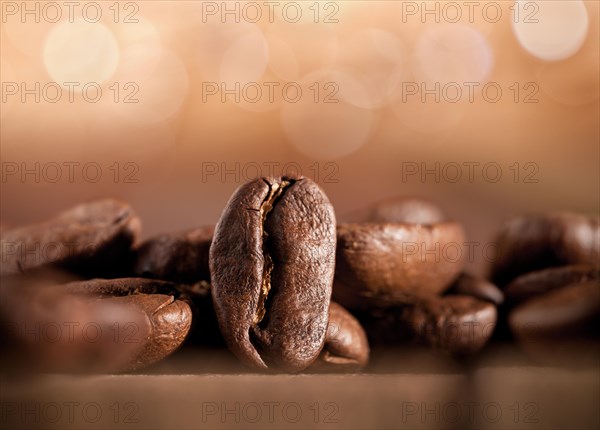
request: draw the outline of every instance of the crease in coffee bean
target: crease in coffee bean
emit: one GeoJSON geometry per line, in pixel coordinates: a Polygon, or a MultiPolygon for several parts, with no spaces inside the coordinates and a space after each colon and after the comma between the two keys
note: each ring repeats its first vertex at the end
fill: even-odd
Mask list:
{"type": "Polygon", "coordinates": [[[277,202],[283,195],[287,188],[291,187],[295,181],[293,180],[282,178],[281,184],[276,182],[272,184],[263,177],[263,181],[269,186],[269,191],[262,203],[260,208],[262,241],[262,250],[264,262],[261,289],[253,322],[256,325],[264,326],[267,322],[265,317],[272,286],[271,281],[271,276],[274,266],[269,247],[269,233],[265,227],[268,216],[275,206],[277,202]]]}
{"type": "MultiPolygon", "coordinates": [[[[355,363],[357,359],[351,352],[347,352],[337,351],[334,353],[328,349],[327,340],[322,352],[324,360],[341,364],[347,363],[348,364],[355,363]]],[[[329,343],[334,344],[340,341],[336,340],[336,339],[329,340],[329,343]]]]}
{"type": "MultiPolygon", "coordinates": [[[[175,297],[172,295],[165,295],[166,299],[161,302],[162,303],[155,308],[154,308],[150,314],[152,316],[156,315],[160,311],[174,303],[175,303],[175,297]]],[[[145,293],[138,293],[137,294],[133,294],[130,296],[138,296],[145,293]]],[[[151,319],[152,326],[154,327],[157,324],[151,319]]]]}
{"type": "Polygon", "coordinates": [[[329,352],[330,351],[325,351],[323,354],[323,360],[326,362],[334,364],[341,364],[339,365],[347,364],[356,364],[356,360],[357,361],[355,357],[346,356],[342,355],[335,355],[329,352]]]}
{"type": "Polygon", "coordinates": [[[122,212],[114,219],[113,224],[117,224],[119,223],[129,216],[129,210],[128,212],[127,210],[122,212]]]}
{"type": "Polygon", "coordinates": [[[16,263],[18,271],[20,274],[25,275],[25,272],[23,268],[22,264],[20,260],[17,260],[16,263]]]}

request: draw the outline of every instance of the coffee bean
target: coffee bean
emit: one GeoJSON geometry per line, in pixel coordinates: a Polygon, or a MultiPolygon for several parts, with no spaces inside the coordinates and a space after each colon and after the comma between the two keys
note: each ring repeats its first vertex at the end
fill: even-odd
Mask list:
{"type": "Polygon", "coordinates": [[[205,281],[200,281],[194,284],[177,284],[169,282],[149,279],[124,278],[107,281],[103,280],[96,280],[80,282],[72,282],[64,286],[68,292],[83,293],[102,297],[127,296],[131,294],[162,295],[173,296],[177,302],[185,302],[191,309],[193,322],[186,340],[196,345],[211,346],[224,346],[224,342],[219,329],[210,291],[210,284],[205,281]]]}
{"type": "Polygon", "coordinates": [[[287,371],[300,371],[312,363],[322,349],[326,333],[334,268],[335,236],[335,218],[333,209],[323,191],[312,181],[306,178],[283,177],[254,180],[240,187],[230,199],[216,227],[210,254],[210,266],[214,304],[222,333],[231,350],[246,364],[259,368],[275,368],[287,371]]]}
{"type": "Polygon", "coordinates": [[[3,359],[9,367],[17,370],[53,372],[118,372],[134,369],[138,357],[143,357],[143,349],[152,331],[151,322],[144,310],[130,301],[119,298],[99,299],[93,296],[69,293],[63,286],[48,285],[45,279],[22,277],[9,280],[3,278],[0,305],[0,315],[4,353],[3,359]]]}
{"type": "Polygon", "coordinates": [[[175,297],[180,297],[180,292],[176,284],[165,281],[140,278],[118,278],[116,279],[95,279],[80,281],[75,281],[67,283],[62,286],[68,293],[82,294],[86,294],[99,297],[110,297],[127,296],[135,294],[156,294],[171,295],[175,297]]]}
{"type": "Polygon", "coordinates": [[[330,302],[329,319],[324,347],[316,361],[308,368],[312,371],[325,372],[355,372],[367,365],[369,356],[369,347],[366,334],[357,319],[352,316],[349,312],[335,302],[330,302]]]}
{"type": "Polygon", "coordinates": [[[600,218],[571,213],[558,213],[542,215],[531,215],[514,218],[506,222],[495,239],[499,252],[491,268],[491,280],[502,288],[519,275],[549,267],[576,264],[585,264],[598,265],[600,260],[600,218]]]}
{"type": "Polygon", "coordinates": [[[463,355],[472,354],[480,350],[489,340],[495,327],[497,316],[496,307],[491,303],[467,296],[418,297],[413,303],[404,305],[389,305],[395,299],[380,298],[376,306],[369,310],[361,312],[358,316],[366,330],[370,343],[378,345],[392,345],[400,343],[410,343],[429,347],[455,355],[463,355]]]}
{"type": "Polygon", "coordinates": [[[159,294],[172,296],[178,301],[184,302],[191,308],[192,316],[192,325],[185,341],[196,345],[211,346],[224,346],[224,341],[220,332],[213,304],[209,283],[205,281],[200,281],[194,284],[177,284],[165,281],[137,278],[123,278],[121,279],[113,279],[109,281],[97,280],[81,282],[73,282],[66,285],[66,289],[72,292],[86,293],[104,297],[123,296],[131,294],[159,294]]]}
{"type": "Polygon", "coordinates": [[[336,257],[336,269],[333,299],[348,309],[358,309],[370,307],[371,300],[383,294],[394,292],[390,297],[397,299],[402,303],[412,300],[413,296],[436,294],[443,292],[459,274],[463,267],[464,255],[463,251],[464,233],[461,226],[453,221],[429,225],[386,223],[342,224],[337,227],[338,243],[336,257]]]}
{"type": "Polygon", "coordinates": [[[113,279],[112,280],[96,279],[71,283],[64,286],[65,290],[71,293],[75,293],[95,296],[116,303],[123,303],[135,307],[143,312],[147,317],[150,324],[150,331],[143,339],[143,345],[138,355],[132,358],[125,370],[133,370],[145,367],[158,361],[170,354],[181,345],[190,330],[192,319],[192,312],[189,305],[182,300],[177,300],[173,294],[177,294],[175,285],[170,283],[138,278],[113,279]]]}
{"type": "Polygon", "coordinates": [[[561,288],[570,284],[581,283],[588,281],[600,281],[600,268],[583,265],[571,265],[545,269],[528,273],[520,276],[515,279],[506,287],[505,292],[508,301],[512,306],[530,299],[536,296],[561,288]]]}
{"type": "Polygon", "coordinates": [[[393,197],[374,204],[370,207],[353,212],[344,217],[344,222],[350,223],[365,222],[398,223],[431,224],[438,223],[444,221],[445,217],[442,211],[433,203],[423,199],[415,197],[393,197]]]}
{"type": "Polygon", "coordinates": [[[509,316],[509,324],[518,337],[526,334],[530,340],[536,337],[552,336],[558,337],[592,329],[587,323],[600,315],[600,283],[596,280],[572,284],[533,298],[516,307],[509,316]]]}
{"type": "Polygon", "coordinates": [[[114,276],[122,272],[129,259],[131,246],[139,235],[140,221],[127,204],[110,199],[106,199],[79,205],[58,215],[53,219],[42,223],[6,230],[2,235],[0,252],[2,260],[0,275],[21,273],[54,265],[88,276],[114,276]]]}
{"type": "Polygon", "coordinates": [[[493,303],[498,306],[502,304],[504,300],[504,294],[500,289],[490,282],[484,279],[462,272],[445,294],[456,295],[465,295],[470,296],[493,303]]]}
{"type": "Polygon", "coordinates": [[[202,280],[206,281],[210,280],[208,259],[210,246],[214,230],[213,226],[207,226],[178,233],[162,234],[149,239],[142,243],[136,251],[136,260],[134,264],[133,273],[137,276],[166,280],[174,282],[191,284],[202,280]]]}
{"type": "Polygon", "coordinates": [[[590,364],[596,366],[600,357],[597,328],[600,321],[600,284],[598,280],[571,284],[527,300],[516,307],[510,313],[508,319],[509,325],[519,344],[527,354],[537,362],[548,365],[573,365],[577,366],[590,364]]]}

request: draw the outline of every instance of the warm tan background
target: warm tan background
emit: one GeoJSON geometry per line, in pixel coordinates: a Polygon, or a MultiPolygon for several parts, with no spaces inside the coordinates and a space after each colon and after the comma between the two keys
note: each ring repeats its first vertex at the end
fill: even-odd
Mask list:
{"type": "MultiPolygon", "coordinates": [[[[215,222],[230,193],[254,170],[246,163],[257,163],[268,173],[267,163],[279,163],[274,171],[280,174],[285,162],[296,162],[305,174],[317,178],[340,214],[385,196],[404,194],[425,195],[438,201],[452,216],[465,221],[472,240],[486,240],[500,218],[514,213],[560,209],[599,212],[599,2],[537,2],[539,23],[523,23],[526,4],[499,0],[503,17],[496,23],[482,12],[487,2],[478,3],[472,24],[462,1],[463,20],[454,24],[446,2],[427,2],[441,11],[439,24],[433,15],[406,15],[408,2],[374,1],[320,2],[321,17],[336,10],[337,23],[313,22],[312,2],[299,2],[304,18],[293,24],[276,12],[272,24],[266,15],[255,24],[227,16],[224,24],[219,14],[202,18],[202,2],[133,2],[135,9],[121,1],[120,20],[115,24],[113,2],[101,2],[103,17],[99,24],[58,22],[50,23],[7,13],[7,2],[2,2],[1,56],[3,91],[1,124],[2,194],[0,217],[4,223],[17,224],[38,220],[79,201],[102,196],[117,196],[129,201],[143,218],[145,235],[215,222]],[[336,82],[340,89],[337,104],[314,103],[307,88],[300,103],[285,103],[278,95],[274,103],[221,102],[218,94],[203,101],[203,82],[281,82],[313,82],[336,82]],[[474,102],[421,101],[415,95],[402,102],[402,83],[495,82],[504,90],[501,102],[487,103],[476,90],[474,102]],[[27,87],[65,81],[101,82],[104,94],[98,103],[84,102],[79,91],[71,104],[66,91],[58,104],[6,94],[6,82],[26,83],[27,87]],[[497,162],[502,169],[502,179],[495,184],[485,180],[479,168],[470,182],[466,166],[458,183],[428,176],[424,182],[415,175],[403,181],[402,167],[407,162],[433,166],[437,163],[497,162]],[[75,167],[73,182],[68,181],[68,167],[62,166],[62,179],[53,184],[44,175],[44,167],[67,162],[98,163],[103,173],[97,184],[83,179],[81,167],[75,167]],[[136,82],[139,104],[114,103],[110,85],[136,82]],[[240,177],[213,175],[203,180],[203,162],[234,169],[239,162],[240,177]],[[8,174],[13,166],[33,168],[40,162],[41,178],[8,174]],[[524,103],[527,82],[538,86],[537,103],[524,103]],[[127,162],[135,163],[137,183],[124,183],[127,162]],[[524,183],[527,162],[535,163],[537,183],[524,183]],[[522,87],[517,102],[509,88],[515,81],[522,87]],[[134,11],[138,23],[123,23],[126,14],[134,11]],[[519,162],[521,177],[515,184],[513,164],[519,162]],[[113,169],[117,162],[122,175],[115,181],[113,169]],[[333,171],[336,183],[324,180],[333,171]]],[[[73,17],[82,18],[80,8],[73,17]]]]}

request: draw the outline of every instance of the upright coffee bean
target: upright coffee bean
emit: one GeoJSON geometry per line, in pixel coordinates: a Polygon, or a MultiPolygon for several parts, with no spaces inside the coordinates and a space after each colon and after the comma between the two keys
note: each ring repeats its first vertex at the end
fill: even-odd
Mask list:
{"type": "Polygon", "coordinates": [[[0,252],[1,256],[0,275],[21,273],[54,265],[88,276],[100,276],[105,277],[118,275],[125,270],[131,255],[131,247],[137,238],[141,228],[140,221],[128,205],[112,199],[104,199],[76,206],[43,223],[10,229],[2,233],[0,252]]]}
{"type": "Polygon", "coordinates": [[[334,271],[335,235],[335,218],[333,209],[323,191],[312,181],[306,178],[283,177],[257,179],[240,187],[230,199],[216,227],[210,253],[210,266],[214,304],[222,333],[231,350],[244,362],[257,368],[275,368],[287,371],[300,371],[312,363],[322,349],[327,329],[328,313],[334,271]]]}

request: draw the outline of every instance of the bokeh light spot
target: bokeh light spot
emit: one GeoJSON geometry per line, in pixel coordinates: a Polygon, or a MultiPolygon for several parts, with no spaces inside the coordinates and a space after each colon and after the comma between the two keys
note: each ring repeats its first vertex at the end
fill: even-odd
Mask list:
{"type": "Polygon", "coordinates": [[[405,54],[398,38],[389,32],[374,28],[369,28],[358,32],[343,40],[336,61],[336,66],[340,66],[351,70],[362,83],[366,89],[366,94],[360,96],[356,90],[351,93],[355,96],[347,95],[346,100],[357,106],[369,109],[381,107],[387,103],[402,79],[403,65],[405,54]]]}
{"type": "Polygon", "coordinates": [[[535,7],[529,14],[535,13],[531,16],[526,16],[522,13],[512,21],[513,30],[517,39],[523,48],[532,55],[542,60],[549,61],[558,61],[569,57],[579,50],[587,35],[589,22],[587,10],[583,2],[579,0],[559,1],[543,1],[533,2],[529,0],[517,0],[514,7],[523,12],[525,7],[535,7]]]}
{"type": "Polygon", "coordinates": [[[47,36],[43,50],[44,64],[52,79],[61,85],[66,82],[75,82],[82,85],[91,82],[99,84],[109,79],[117,68],[119,57],[119,49],[116,39],[107,27],[100,23],[89,23],[79,18],[72,23],[65,21],[57,25],[47,36]]]}
{"type": "MultiPolygon", "coordinates": [[[[176,54],[167,49],[162,49],[160,59],[153,70],[144,73],[136,68],[130,71],[121,71],[119,78],[115,85],[120,85],[118,89],[119,93],[114,105],[116,112],[128,121],[140,124],[150,124],[166,120],[177,112],[186,98],[189,86],[189,77],[183,62],[176,54]]],[[[112,96],[115,97],[116,90],[112,90],[112,96]]]]}
{"type": "Polygon", "coordinates": [[[415,47],[415,56],[417,61],[414,72],[418,80],[443,83],[448,82],[480,82],[486,79],[493,66],[493,53],[485,38],[474,28],[460,24],[446,24],[428,27],[420,36],[415,47]]]}
{"type": "Polygon", "coordinates": [[[335,78],[341,72],[331,71],[315,72],[302,79],[303,95],[299,101],[294,103],[283,103],[281,114],[283,130],[292,145],[300,152],[315,159],[334,160],[353,153],[367,142],[375,120],[373,111],[360,108],[353,105],[344,100],[331,84],[335,83],[335,78]],[[317,85],[319,89],[318,95],[315,99],[317,85]],[[325,99],[331,102],[326,104],[325,99]]]}

